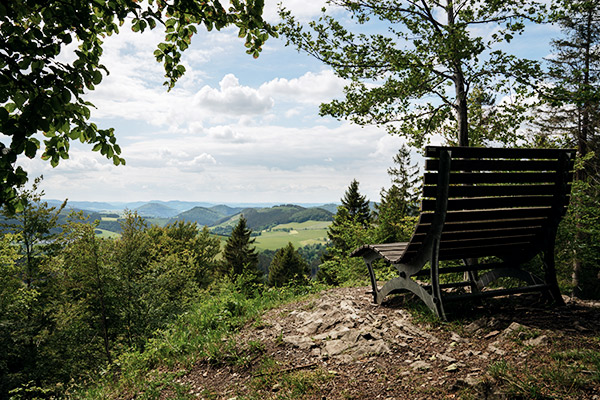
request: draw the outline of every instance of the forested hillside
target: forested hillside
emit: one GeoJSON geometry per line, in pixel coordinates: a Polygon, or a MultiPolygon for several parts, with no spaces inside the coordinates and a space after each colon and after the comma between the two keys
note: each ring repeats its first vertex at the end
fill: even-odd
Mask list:
{"type": "Polygon", "coordinates": [[[321,208],[306,208],[296,205],[282,205],[269,208],[248,208],[241,210],[239,214],[216,222],[214,227],[210,230],[220,234],[228,234],[240,215],[242,215],[246,218],[248,226],[254,231],[260,231],[281,224],[296,222],[300,223],[311,220],[316,221],[331,221],[333,217],[332,213],[321,208]]]}

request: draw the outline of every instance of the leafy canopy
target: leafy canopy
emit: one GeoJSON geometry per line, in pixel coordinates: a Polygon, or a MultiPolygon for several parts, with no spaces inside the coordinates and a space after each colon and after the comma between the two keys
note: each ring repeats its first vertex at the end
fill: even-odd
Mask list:
{"type": "Polygon", "coordinates": [[[118,33],[126,19],[131,20],[132,30],[141,32],[161,26],[167,35],[154,53],[157,61],[163,63],[166,79],[165,84],[170,90],[186,70],[181,63],[181,53],[187,49],[199,25],[204,25],[207,30],[220,29],[232,25],[238,28],[240,37],[245,38],[248,53],[258,58],[262,45],[274,31],[261,17],[265,0],[231,0],[229,8],[225,9],[218,0],[149,0],[142,2],[135,0],[51,0],[42,2],[35,0],[12,0],[0,3],[0,132],[3,136],[0,145],[0,206],[7,205],[14,210],[21,210],[23,205],[17,197],[16,188],[27,181],[27,172],[20,166],[16,165],[20,156],[34,158],[43,145],[42,159],[47,160],[55,167],[61,159],[68,159],[70,141],[76,140],[93,145],[93,151],[98,151],[117,165],[126,164],[112,129],[102,129],[89,121],[92,104],[84,100],[84,94],[94,89],[109,72],[100,62],[104,37],[118,33]],[[71,62],[64,60],[64,46],[72,42],[79,44],[71,62]]]}
{"type": "MultiPolygon", "coordinates": [[[[283,9],[280,13],[284,20],[282,31],[290,44],[322,61],[333,68],[338,76],[352,81],[345,89],[345,98],[321,105],[321,114],[348,119],[360,125],[373,124],[385,126],[390,133],[407,137],[413,145],[421,148],[431,134],[441,134],[451,143],[462,145],[481,144],[481,139],[471,137],[469,133],[468,110],[468,96],[475,88],[498,95],[502,93],[512,93],[519,97],[526,94],[535,77],[539,76],[538,62],[520,59],[501,50],[498,45],[509,42],[524,31],[526,21],[540,21],[542,6],[533,0],[500,1],[496,0],[329,0],[330,4],[341,7],[348,11],[355,23],[351,30],[324,10],[323,16],[306,27],[296,21],[288,10],[283,9]],[[377,32],[382,23],[387,25],[387,34],[372,33],[372,20],[378,21],[377,32]],[[485,38],[475,34],[483,27],[493,28],[493,33],[485,38]]],[[[505,141],[514,140],[509,133],[520,120],[521,108],[514,109],[510,103],[494,106],[505,114],[520,112],[503,121],[510,123],[495,137],[485,137],[487,141],[500,140],[505,141]]]]}

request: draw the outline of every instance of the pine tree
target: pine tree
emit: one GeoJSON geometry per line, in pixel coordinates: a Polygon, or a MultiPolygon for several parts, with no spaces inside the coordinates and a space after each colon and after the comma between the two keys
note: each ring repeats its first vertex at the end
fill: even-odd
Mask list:
{"type": "MultiPolygon", "coordinates": [[[[412,164],[409,147],[403,145],[393,159],[394,165],[387,170],[392,182],[392,187],[396,187],[394,195],[398,197],[398,202],[401,203],[400,214],[402,216],[417,214],[418,208],[417,202],[419,197],[416,188],[420,178],[418,168],[416,164],[412,164]]],[[[389,200],[390,196],[388,192],[385,197],[389,200]]]]}
{"type": "Polygon", "coordinates": [[[228,272],[234,276],[238,276],[246,272],[254,274],[258,274],[257,266],[258,264],[258,255],[255,247],[250,247],[256,240],[250,238],[252,233],[251,229],[247,228],[247,221],[242,215],[227,241],[224,250],[224,256],[228,272]]]}
{"type": "Polygon", "coordinates": [[[590,291],[597,291],[599,254],[593,253],[594,243],[592,239],[598,229],[596,222],[599,217],[597,210],[597,200],[600,189],[598,183],[600,176],[600,5],[597,0],[560,0],[552,16],[553,21],[561,26],[564,37],[552,41],[554,56],[550,59],[549,78],[553,83],[542,93],[544,102],[539,118],[537,144],[547,145],[551,143],[553,136],[560,146],[576,147],[581,158],[585,162],[584,166],[576,171],[571,211],[572,225],[574,232],[567,236],[571,242],[573,295],[579,297],[590,291]]]}
{"type": "Polygon", "coordinates": [[[294,247],[291,242],[286,247],[279,249],[276,253],[270,265],[268,280],[269,285],[279,287],[291,283],[301,284],[306,282],[306,277],[309,272],[309,268],[306,262],[294,247]]]}
{"type": "MultiPolygon", "coordinates": [[[[550,64],[548,77],[554,83],[543,92],[545,110],[539,131],[560,135],[567,141],[566,146],[576,146],[581,157],[585,157],[590,150],[598,152],[600,139],[598,134],[600,127],[600,2],[587,0],[561,0],[561,7],[552,15],[553,21],[561,25],[565,38],[553,40],[554,56],[548,60],[550,64]]],[[[578,172],[577,179],[581,181],[593,166],[588,162],[587,168],[578,172]]],[[[598,153],[594,164],[598,165],[598,153]]]]}
{"type": "Polygon", "coordinates": [[[358,182],[353,180],[341,201],[342,205],[338,209],[330,226],[327,233],[330,242],[325,253],[322,258],[322,262],[317,273],[317,279],[327,283],[335,285],[356,280],[362,273],[361,269],[364,264],[359,263],[358,259],[348,257],[351,251],[366,243],[372,242],[371,231],[371,217],[368,200],[358,192],[358,182]]]}
{"type": "Polygon", "coordinates": [[[355,178],[346,191],[343,198],[341,200],[342,206],[346,208],[350,217],[356,217],[357,221],[367,227],[371,221],[371,215],[369,206],[369,202],[364,195],[361,195],[358,189],[359,183],[355,178]]]}
{"type": "Polygon", "coordinates": [[[381,189],[381,202],[375,206],[376,212],[376,241],[382,243],[387,243],[403,241],[407,241],[410,237],[414,223],[414,218],[410,218],[418,212],[417,204],[418,196],[415,190],[416,185],[419,179],[416,165],[411,164],[410,153],[408,147],[404,145],[400,148],[398,153],[393,157],[394,165],[387,170],[392,180],[392,186],[387,190],[381,189]]]}

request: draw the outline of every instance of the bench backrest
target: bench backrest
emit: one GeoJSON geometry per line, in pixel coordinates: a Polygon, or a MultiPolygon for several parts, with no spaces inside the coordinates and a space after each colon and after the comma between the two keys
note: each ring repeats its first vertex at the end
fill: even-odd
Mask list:
{"type": "Polygon", "coordinates": [[[410,262],[417,254],[427,236],[436,235],[439,241],[439,259],[442,260],[496,256],[509,261],[511,257],[530,258],[540,252],[547,240],[554,240],[557,226],[565,212],[569,201],[575,154],[575,150],[551,149],[519,149],[452,147],[432,147],[427,147],[421,213],[415,232],[400,262],[410,262]]]}

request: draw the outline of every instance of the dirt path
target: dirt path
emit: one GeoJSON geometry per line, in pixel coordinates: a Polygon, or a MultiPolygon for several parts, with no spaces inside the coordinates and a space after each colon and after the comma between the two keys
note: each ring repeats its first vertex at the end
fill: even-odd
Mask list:
{"type": "Polygon", "coordinates": [[[426,313],[409,312],[399,299],[380,306],[373,305],[367,287],[332,289],[306,300],[269,311],[262,319],[245,328],[236,340],[238,352],[232,361],[215,365],[205,362],[198,363],[180,382],[192,386],[191,394],[197,398],[239,399],[252,398],[379,399],[421,399],[464,398],[468,399],[547,398],[600,399],[600,304],[571,302],[565,307],[552,309],[530,303],[528,297],[487,303],[486,310],[477,310],[473,320],[444,324],[428,318],[426,313]]]}

